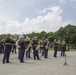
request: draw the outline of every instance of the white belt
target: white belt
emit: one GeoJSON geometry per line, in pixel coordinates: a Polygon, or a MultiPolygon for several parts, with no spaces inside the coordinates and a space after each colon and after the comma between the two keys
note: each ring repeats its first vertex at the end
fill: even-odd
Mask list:
{"type": "Polygon", "coordinates": [[[11,45],[11,43],[5,43],[5,45],[11,45]]]}

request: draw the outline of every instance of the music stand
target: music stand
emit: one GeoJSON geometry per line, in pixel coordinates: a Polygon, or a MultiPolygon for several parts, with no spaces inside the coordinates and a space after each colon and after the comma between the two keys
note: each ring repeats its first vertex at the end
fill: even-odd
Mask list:
{"type": "Polygon", "coordinates": [[[63,66],[68,66],[68,65],[66,61],[66,54],[64,55],[65,57],[65,64],[64,62],[63,66]]]}

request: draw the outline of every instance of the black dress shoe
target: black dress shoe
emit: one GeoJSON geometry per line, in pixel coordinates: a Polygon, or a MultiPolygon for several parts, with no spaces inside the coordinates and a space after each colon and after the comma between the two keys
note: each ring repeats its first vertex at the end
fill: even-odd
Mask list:
{"type": "Polygon", "coordinates": [[[20,61],[20,63],[24,63],[24,61],[20,61]]]}
{"type": "Polygon", "coordinates": [[[38,59],[36,60],[40,60],[42,59],[38,59]]]}
{"type": "Polygon", "coordinates": [[[53,56],[56,57],[58,56],[53,56]]]}
{"type": "Polygon", "coordinates": [[[5,64],[5,62],[3,62],[1,63],[5,64]]]}
{"type": "Polygon", "coordinates": [[[5,62],[8,63],[12,63],[10,62],[5,62]]]}
{"type": "Polygon", "coordinates": [[[27,57],[30,58],[32,57],[27,57]]]}

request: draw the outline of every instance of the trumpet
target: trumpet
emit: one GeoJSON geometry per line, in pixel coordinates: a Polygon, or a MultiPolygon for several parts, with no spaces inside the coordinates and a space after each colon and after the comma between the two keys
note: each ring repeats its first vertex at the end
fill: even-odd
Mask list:
{"type": "Polygon", "coordinates": [[[32,40],[31,40],[26,50],[27,52],[29,50],[33,42],[32,40]]]}

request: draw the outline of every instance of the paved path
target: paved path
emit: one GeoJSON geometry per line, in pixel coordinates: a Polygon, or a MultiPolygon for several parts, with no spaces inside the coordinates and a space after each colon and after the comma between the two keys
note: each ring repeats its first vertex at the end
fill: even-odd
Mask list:
{"type": "Polygon", "coordinates": [[[49,51],[49,58],[48,59],[44,59],[40,54],[41,60],[42,61],[37,60],[33,60],[33,58],[29,59],[26,59],[25,57],[25,63],[19,63],[19,60],[17,58],[17,54],[11,54],[11,56],[10,61],[13,63],[7,64],[2,64],[1,59],[2,61],[2,56],[4,55],[0,55],[0,75],[76,75],[76,51],[72,51],[66,52],[67,56],[67,62],[69,66],[63,66],[64,62],[64,57],[60,57],[60,52],[58,52],[58,57],[56,58],[53,57],[53,51],[49,51]]]}

